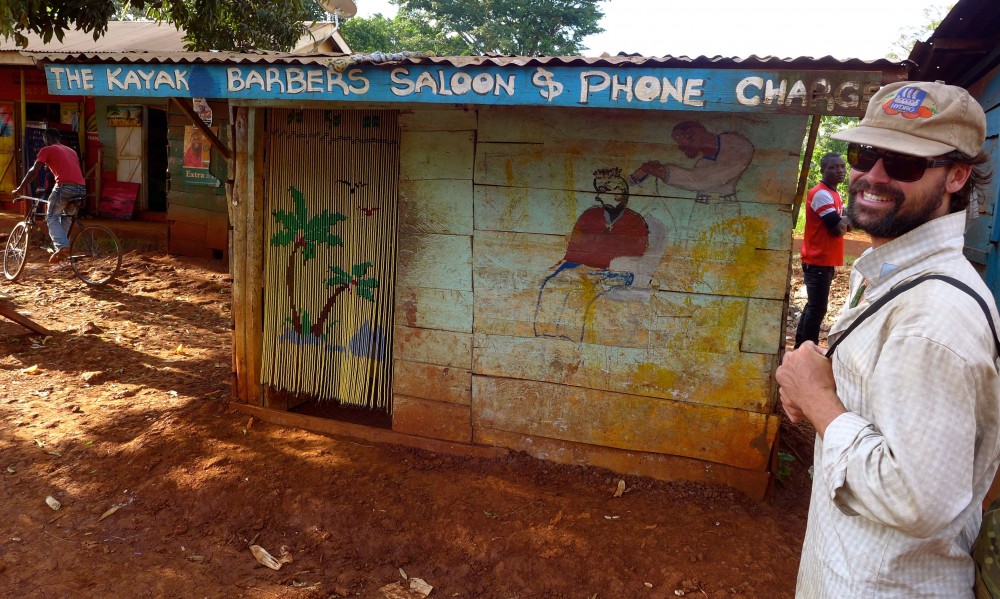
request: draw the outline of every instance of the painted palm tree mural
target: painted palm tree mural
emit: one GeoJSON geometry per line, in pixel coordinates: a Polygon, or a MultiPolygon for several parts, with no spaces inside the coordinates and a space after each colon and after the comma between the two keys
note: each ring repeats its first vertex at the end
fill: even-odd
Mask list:
{"type": "Polygon", "coordinates": [[[295,209],[291,211],[276,209],[272,214],[280,230],[272,236],[270,242],[272,246],[281,247],[294,246],[288,258],[286,284],[291,313],[285,322],[291,326],[295,339],[303,340],[309,337],[322,342],[327,340],[330,328],[336,325],[337,321],[327,322],[333,308],[342,294],[353,288],[357,295],[371,302],[376,301],[373,292],[379,285],[375,278],[364,278],[371,266],[371,262],[354,264],[349,273],[337,265],[329,266],[330,276],[325,282],[325,287],[334,289],[319,314],[318,318],[314,323],[308,310],[296,306],[296,264],[310,262],[316,258],[318,246],[344,246],[343,239],[330,230],[347,219],[341,212],[331,212],[325,209],[318,215],[310,216],[303,193],[294,187],[290,187],[295,209]]]}
{"type": "Polygon", "coordinates": [[[274,109],[268,124],[267,152],[269,173],[265,189],[269,205],[264,220],[265,253],[263,333],[261,379],[267,397],[290,408],[299,403],[319,399],[391,412],[393,319],[399,165],[398,116],[392,111],[356,110],[337,111],[274,109]]]}

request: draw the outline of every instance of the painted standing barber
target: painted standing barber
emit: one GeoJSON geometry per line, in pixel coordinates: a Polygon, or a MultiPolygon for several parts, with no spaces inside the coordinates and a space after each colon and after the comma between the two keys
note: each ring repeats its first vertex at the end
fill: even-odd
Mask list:
{"type": "Polygon", "coordinates": [[[988,181],[984,143],[986,120],[983,110],[964,89],[937,82],[899,82],[884,87],[873,97],[859,126],[833,136],[849,143],[847,162],[851,166],[848,215],[853,226],[870,234],[872,247],[853,264],[849,304],[828,335],[834,344],[869,306],[897,286],[927,274],[947,275],[969,286],[969,293],[940,280],[929,280],[904,291],[869,316],[843,340],[830,359],[811,341],[786,354],[776,374],[784,410],[795,423],[806,419],[817,429],[813,490],[797,585],[797,598],[972,598],[975,573],[970,550],[980,525],[982,504],[1000,459],[1000,374],[994,340],[987,318],[1000,323],[992,295],[963,254],[965,212],[975,187],[988,181]]]}

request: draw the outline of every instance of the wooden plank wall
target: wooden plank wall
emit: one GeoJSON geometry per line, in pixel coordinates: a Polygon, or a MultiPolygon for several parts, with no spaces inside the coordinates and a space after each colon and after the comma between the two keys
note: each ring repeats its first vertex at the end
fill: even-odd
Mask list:
{"type": "Polygon", "coordinates": [[[472,277],[473,206],[473,180],[477,115],[474,110],[454,109],[404,110],[400,115],[401,139],[398,248],[395,316],[393,389],[393,430],[452,441],[472,442],[471,409],[473,296],[472,277]]]}
{"type": "MultiPolygon", "coordinates": [[[[168,196],[169,252],[178,255],[228,259],[228,234],[229,226],[224,185],[228,177],[227,159],[212,149],[210,173],[221,182],[219,187],[196,186],[185,184],[183,175],[184,127],[191,125],[190,119],[171,103],[168,114],[169,169],[171,178],[168,196]]],[[[213,113],[213,128],[218,127],[218,137],[232,149],[232,142],[230,134],[228,103],[210,102],[213,113]]]]}
{"type": "MultiPolygon", "coordinates": [[[[403,113],[399,275],[396,310],[394,429],[432,437],[509,447],[557,461],[603,465],[620,471],[725,483],[759,496],[763,493],[778,425],[772,375],[783,338],[782,314],[791,246],[791,216],[798,157],[807,121],[803,116],[700,114],[694,118],[712,133],[734,132],[752,146],[753,159],[735,183],[735,197],[706,196],[707,175],[685,184],[681,171],[695,165],[671,136],[674,126],[693,117],[677,113],[631,114],[625,111],[487,107],[477,110],[414,110],[403,113]],[[609,269],[561,266],[575,222],[595,204],[595,172],[629,174],[651,159],[674,166],[677,186],[650,178],[629,185],[628,207],[665,236],[657,252],[648,252],[646,267],[614,261],[609,269]],[[615,291],[622,272],[629,271],[632,283],[615,291]]],[[[614,194],[603,193],[602,200],[613,204],[614,194]]]]}

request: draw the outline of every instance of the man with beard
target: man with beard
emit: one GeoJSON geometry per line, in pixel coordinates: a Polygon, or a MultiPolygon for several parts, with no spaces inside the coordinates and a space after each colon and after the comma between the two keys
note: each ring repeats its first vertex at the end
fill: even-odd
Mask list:
{"type": "Polygon", "coordinates": [[[817,343],[822,322],[827,312],[830,288],[835,275],[836,267],[843,266],[844,250],[843,235],[850,230],[849,221],[843,217],[843,204],[837,188],[846,178],[846,165],[844,159],[834,151],[823,156],[820,163],[822,180],[808,192],[805,210],[805,231],[801,251],[803,278],[807,292],[807,301],[798,324],[795,340],[796,349],[806,340],[817,343]]]}
{"type": "Polygon", "coordinates": [[[982,503],[1000,462],[1000,379],[994,337],[987,319],[999,322],[992,294],[963,255],[965,211],[975,187],[988,181],[984,112],[965,90],[938,82],[898,82],[882,88],[871,100],[859,126],[833,136],[849,143],[850,182],[848,216],[853,226],[870,234],[872,247],[853,264],[850,303],[828,335],[834,344],[868,307],[900,284],[926,274],[947,275],[968,286],[967,292],[941,280],[927,280],[892,297],[847,335],[830,358],[810,341],[785,355],[776,375],[785,412],[793,422],[808,421],[816,428],[813,492],[797,584],[797,598],[875,597],[880,598],[972,598],[976,569],[969,553],[981,522],[982,503]]]}

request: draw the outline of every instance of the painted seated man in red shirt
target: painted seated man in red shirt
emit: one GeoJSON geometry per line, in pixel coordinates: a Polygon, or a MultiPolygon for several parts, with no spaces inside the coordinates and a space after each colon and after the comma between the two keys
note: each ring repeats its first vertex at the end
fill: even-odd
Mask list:
{"type": "Polygon", "coordinates": [[[62,216],[66,209],[70,199],[87,193],[78,154],[71,148],[61,143],[61,134],[59,130],[49,127],[43,134],[43,139],[46,145],[39,151],[34,164],[26,174],[20,185],[13,191],[14,195],[22,195],[40,171],[47,167],[52,174],[55,184],[50,195],[46,215],[46,222],[54,251],[49,260],[54,263],[65,259],[69,253],[68,225],[70,219],[62,216]]]}
{"type": "Polygon", "coordinates": [[[626,289],[634,285],[635,273],[612,270],[612,260],[623,257],[642,257],[650,244],[650,228],[642,215],[628,208],[629,188],[619,168],[606,168],[595,171],[594,187],[597,193],[595,200],[598,204],[579,215],[569,239],[568,247],[563,259],[543,281],[536,306],[534,330],[536,336],[555,337],[578,341],[583,341],[586,316],[594,302],[600,297],[612,291],[626,289]],[[560,280],[559,290],[547,289],[560,280]],[[611,195],[615,203],[607,203],[604,198],[611,195]]]}

